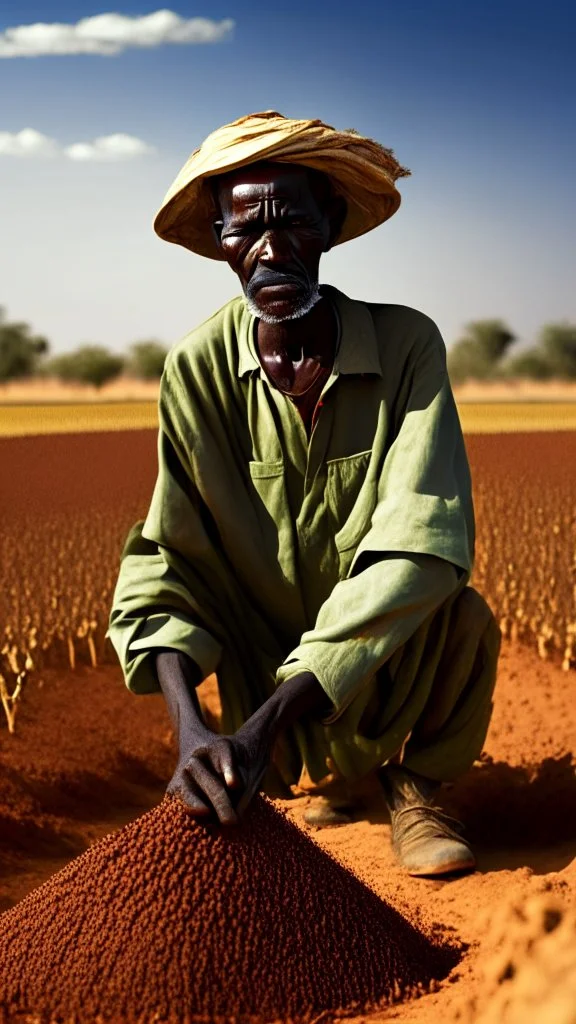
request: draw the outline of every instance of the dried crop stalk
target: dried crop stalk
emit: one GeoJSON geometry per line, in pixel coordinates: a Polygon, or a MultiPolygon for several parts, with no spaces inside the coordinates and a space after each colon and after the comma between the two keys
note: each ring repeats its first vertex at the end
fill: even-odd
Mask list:
{"type": "Polygon", "coordinates": [[[25,670],[18,675],[14,690],[10,693],[7,682],[0,672],[0,696],[7,723],[9,733],[13,734],[15,730],[15,719],[26,673],[25,670]]]}

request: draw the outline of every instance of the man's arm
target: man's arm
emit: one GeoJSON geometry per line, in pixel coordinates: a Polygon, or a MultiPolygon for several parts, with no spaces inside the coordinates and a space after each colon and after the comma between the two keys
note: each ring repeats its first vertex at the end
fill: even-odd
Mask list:
{"type": "Polygon", "coordinates": [[[378,670],[413,634],[427,617],[437,609],[457,587],[460,580],[455,566],[434,556],[405,553],[383,555],[354,576],[337,584],[318,614],[314,629],[303,634],[300,644],[278,670],[276,678],[281,690],[293,672],[312,671],[331,701],[330,714],[322,720],[327,725],[337,720],[378,670]]]}
{"type": "Polygon", "coordinates": [[[197,664],[203,680],[215,671],[221,655],[221,646],[214,633],[207,629],[200,615],[196,615],[195,603],[186,581],[173,565],[168,564],[159,546],[142,535],[143,521],[138,521],[130,530],[124,546],[110,612],[107,635],[116,651],[127,687],[134,693],[144,694],[157,692],[160,688],[155,668],[154,655],[157,650],[169,649],[186,655],[197,664]]]}
{"type": "Polygon", "coordinates": [[[167,791],[182,798],[193,815],[201,820],[216,819],[222,824],[234,824],[238,822],[244,809],[257,792],[269,762],[274,743],[278,733],[304,714],[326,711],[329,705],[325,692],[312,674],[302,673],[292,678],[272,695],[233,736],[220,736],[208,729],[202,719],[196,689],[201,681],[201,672],[190,658],[178,651],[160,650],[155,653],[156,672],[179,741],[179,758],[177,767],[167,791]]]}
{"type": "Polygon", "coordinates": [[[312,715],[324,718],[327,724],[342,713],[342,706],[335,711],[329,688],[345,688],[353,677],[357,688],[349,690],[346,706],[368,676],[408,638],[421,622],[456,586],[458,579],[455,567],[429,556],[408,556],[404,559],[383,560],[369,566],[354,579],[354,591],[346,591],[339,618],[322,633],[315,629],[316,643],[324,644],[319,661],[320,679],[302,664],[285,664],[286,677],[271,696],[233,736],[221,736],[208,729],[203,722],[195,689],[202,680],[202,673],[190,658],[178,651],[155,651],[156,671],[179,742],[179,760],[167,791],[180,797],[198,820],[216,820],[225,825],[236,824],[260,787],[278,734],[303,716],[312,715]],[[383,590],[379,616],[374,617],[374,600],[370,593],[376,588],[383,590]],[[369,625],[364,625],[368,606],[373,615],[369,625]]]}
{"type": "Polygon", "coordinates": [[[107,634],[115,646],[128,688],[140,693],[163,691],[179,742],[179,761],[168,791],[179,793],[196,816],[233,823],[259,787],[278,732],[301,714],[310,712],[318,703],[326,709],[327,699],[321,687],[309,674],[291,682],[281,693],[275,693],[233,737],[221,737],[208,729],[202,719],[196,693],[197,684],[216,670],[221,654],[217,623],[201,599],[203,579],[196,580],[194,563],[199,560],[205,572],[212,548],[199,511],[189,467],[190,453],[187,446],[194,442],[194,433],[189,429],[187,408],[182,408],[182,387],[169,355],[160,387],[158,450],[158,474],[148,519],[134,525],[125,543],[107,634]],[[162,539],[162,545],[149,537],[162,539]]]}
{"type": "Polygon", "coordinates": [[[168,793],[179,796],[197,819],[212,820],[215,814],[222,823],[234,823],[237,819],[232,803],[230,789],[238,789],[239,783],[232,748],[228,738],[217,735],[205,725],[195,688],[202,682],[202,672],[194,661],[183,652],[167,649],[154,650],[155,667],[159,684],[163,693],[178,741],[179,754],[177,767],[168,787],[168,793]]]}
{"type": "MultiPolygon", "coordinates": [[[[384,558],[367,565],[353,580],[353,588],[344,589],[340,612],[322,632],[320,623],[314,632],[316,648],[306,651],[305,657],[318,664],[319,678],[302,663],[282,665],[286,675],[274,693],[233,736],[220,736],[210,731],[203,723],[195,691],[201,675],[190,659],[178,652],[160,652],[155,656],[158,675],[179,740],[179,761],[168,791],[181,797],[198,820],[218,820],[222,824],[236,824],[260,786],[278,734],[303,716],[314,715],[329,723],[336,720],[376,669],[415,631],[423,620],[455,589],[459,579],[455,567],[432,556],[407,555],[403,558],[384,558]],[[342,703],[333,700],[341,691],[346,695],[342,703]],[[379,611],[376,615],[375,592],[380,594],[379,611]],[[372,618],[366,622],[368,610],[372,618]]],[[[340,595],[332,592],[332,607],[340,595]]]]}

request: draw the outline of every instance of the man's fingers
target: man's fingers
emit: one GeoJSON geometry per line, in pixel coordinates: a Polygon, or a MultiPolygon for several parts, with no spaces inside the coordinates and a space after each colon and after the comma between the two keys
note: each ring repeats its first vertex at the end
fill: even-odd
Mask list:
{"type": "Polygon", "coordinates": [[[255,775],[248,779],[246,787],[236,806],[236,811],[240,819],[241,818],[254,797],[259,790],[266,771],[266,765],[263,765],[255,775]]]}
{"type": "Polygon", "coordinates": [[[167,788],[167,793],[174,796],[178,796],[186,806],[187,810],[195,817],[204,819],[212,816],[212,808],[200,796],[196,788],[191,783],[183,772],[177,779],[173,779],[167,788]]]}
{"type": "Polygon", "coordinates": [[[187,764],[185,770],[192,781],[210,801],[218,818],[222,824],[235,824],[239,821],[233,808],[222,780],[214,776],[210,770],[198,757],[194,757],[187,764]]]}
{"type": "Polygon", "coordinates": [[[236,767],[233,747],[228,740],[222,740],[217,746],[208,752],[208,756],[215,770],[221,774],[228,787],[235,788],[241,786],[242,782],[236,767]]]}

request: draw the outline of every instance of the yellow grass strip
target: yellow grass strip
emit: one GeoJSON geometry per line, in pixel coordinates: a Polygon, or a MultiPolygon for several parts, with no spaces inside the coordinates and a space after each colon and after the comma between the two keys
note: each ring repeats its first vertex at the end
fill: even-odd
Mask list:
{"type": "Polygon", "coordinates": [[[85,402],[65,404],[43,405],[8,405],[0,406],[0,436],[17,436],[60,433],[69,433],[99,431],[112,431],[148,428],[158,428],[157,403],[150,401],[139,402],[116,402],[107,404],[99,403],[89,404],[85,402]]]}
{"type": "Polygon", "coordinates": [[[525,402],[509,403],[470,403],[458,403],[458,411],[463,431],[470,434],[479,433],[504,433],[508,432],[570,430],[576,429],[576,403],[525,402]]]}
{"type": "MultiPolygon", "coordinates": [[[[0,436],[19,436],[41,434],[157,428],[157,403],[152,401],[135,401],[129,402],[52,404],[48,405],[0,405],[0,436]]],[[[520,431],[576,430],[576,403],[527,402],[507,403],[466,403],[457,404],[464,433],[496,433],[520,431]]]]}

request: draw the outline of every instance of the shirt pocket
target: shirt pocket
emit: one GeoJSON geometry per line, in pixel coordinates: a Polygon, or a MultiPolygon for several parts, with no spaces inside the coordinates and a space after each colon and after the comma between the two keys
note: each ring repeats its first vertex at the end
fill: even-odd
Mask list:
{"type": "Polygon", "coordinates": [[[356,547],[369,526],[374,505],[374,487],[369,471],[372,449],[349,456],[327,461],[326,497],[335,527],[334,541],[338,551],[342,552],[356,547]]]}
{"type": "Polygon", "coordinates": [[[249,461],[249,468],[250,474],[253,481],[260,480],[272,480],[283,476],[284,470],[284,464],[283,459],[269,462],[249,461]]]}

